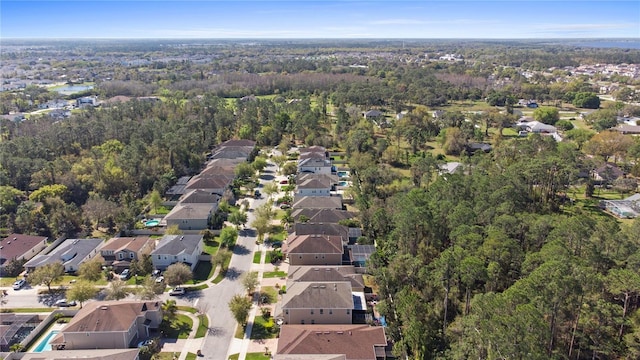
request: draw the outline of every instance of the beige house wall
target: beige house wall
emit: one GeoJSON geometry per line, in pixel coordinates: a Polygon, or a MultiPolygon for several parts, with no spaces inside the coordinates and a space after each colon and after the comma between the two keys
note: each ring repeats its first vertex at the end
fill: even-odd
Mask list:
{"type": "Polygon", "coordinates": [[[352,324],[352,309],[322,309],[322,314],[320,313],[320,309],[283,309],[283,315],[285,323],[293,325],[300,324],[352,324]]]}
{"type": "Polygon", "coordinates": [[[288,256],[290,265],[342,265],[342,254],[289,254],[288,256]]]}

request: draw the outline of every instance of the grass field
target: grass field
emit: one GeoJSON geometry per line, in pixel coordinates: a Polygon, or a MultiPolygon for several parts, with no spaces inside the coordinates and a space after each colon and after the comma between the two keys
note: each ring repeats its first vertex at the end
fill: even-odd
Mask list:
{"type": "Polygon", "coordinates": [[[207,316],[203,314],[198,316],[199,322],[199,323],[195,336],[195,338],[201,338],[205,336],[208,330],[209,326],[209,321],[207,316]]]}
{"type": "Polygon", "coordinates": [[[259,252],[255,252],[253,258],[253,263],[256,264],[260,264],[260,262],[262,253],[261,251],[259,252]]]}
{"type": "Polygon", "coordinates": [[[171,338],[183,339],[187,339],[190,332],[193,326],[193,322],[187,315],[177,314],[175,319],[166,330],[165,333],[166,337],[171,338]]]}
{"type": "Polygon", "coordinates": [[[264,272],[263,274],[263,278],[274,278],[278,277],[279,278],[283,278],[287,276],[287,273],[283,271],[272,271],[270,272],[264,272]]]}
{"type": "MultiPolygon", "coordinates": [[[[263,353],[247,353],[245,359],[248,360],[267,360],[271,359],[270,355],[266,355],[263,353]]],[[[230,355],[228,359],[231,360],[238,360],[239,358],[239,354],[232,354],[234,355],[230,355]]]]}

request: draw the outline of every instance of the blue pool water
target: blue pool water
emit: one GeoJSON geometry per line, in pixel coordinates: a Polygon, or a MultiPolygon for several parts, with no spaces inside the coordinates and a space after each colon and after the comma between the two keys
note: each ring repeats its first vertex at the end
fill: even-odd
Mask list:
{"type": "Polygon", "coordinates": [[[52,349],[50,342],[53,337],[59,333],[59,330],[53,330],[50,332],[44,337],[33,351],[33,352],[38,353],[45,351],[51,351],[52,349]]]}
{"type": "Polygon", "coordinates": [[[337,184],[339,184],[339,186],[344,187],[349,186],[348,182],[346,181],[341,181],[337,184]]]}
{"type": "Polygon", "coordinates": [[[344,177],[348,177],[349,175],[350,174],[346,171],[339,171],[338,170],[337,175],[342,178],[344,177]]]}
{"type": "Polygon", "coordinates": [[[159,225],[159,220],[149,220],[145,222],[145,226],[148,227],[154,227],[159,225]]]}

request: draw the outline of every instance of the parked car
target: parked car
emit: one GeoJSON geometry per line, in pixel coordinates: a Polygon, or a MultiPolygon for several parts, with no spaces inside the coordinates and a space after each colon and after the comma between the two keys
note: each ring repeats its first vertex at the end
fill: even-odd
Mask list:
{"type": "Polygon", "coordinates": [[[151,275],[153,277],[155,277],[160,276],[161,272],[161,270],[156,269],[155,271],[154,269],[151,275]]]}
{"type": "Polygon", "coordinates": [[[153,339],[149,339],[142,341],[138,343],[137,347],[140,348],[154,344],[153,343],[153,339]]]}
{"type": "Polygon", "coordinates": [[[281,184],[285,185],[288,184],[288,180],[281,180],[280,183],[281,184]]]}
{"type": "Polygon", "coordinates": [[[181,287],[176,287],[170,291],[169,294],[171,296],[180,296],[185,294],[185,289],[181,287]]]}
{"type": "Polygon", "coordinates": [[[286,203],[284,203],[280,205],[280,209],[290,209],[291,207],[292,206],[286,203]]]}
{"type": "Polygon", "coordinates": [[[158,277],[157,277],[155,281],[156,283],[160,283],[164,282],[164,276],[160,276],[158,277]]]}
{"type": "Polygon", "coordinates": [[[77,305],[76,301],[73,301],[69,302],[65,299],[60,299],[55,302],[55,306],[60,307],[72,307],[77,305]]]}
{"type": "Polygon", "coordinates": [[[120,275],[119,274],[120,279],[124,281],[125,280],[129,279],[129,278],[131,274],[129,269],[124,269],[120,275]]]}
{"type": "Polygon", "coordinates": [[[254,198],[258,199],[261,198],[261,192],[259,190],[255,190],[254,193],[254,198]]]}
{"type": "Polygon", "coordinates": [[[26,280],[22,279],[19,280],[13,283],[13,288],[14,290],[18,290],[25,286],[26,284],[26,280]]]}

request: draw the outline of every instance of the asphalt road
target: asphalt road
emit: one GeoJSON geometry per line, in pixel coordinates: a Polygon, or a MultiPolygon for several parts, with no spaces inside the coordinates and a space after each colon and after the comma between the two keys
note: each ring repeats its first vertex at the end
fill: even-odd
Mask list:
{"type": "MultiPolygon", "coordinates": [[[[202,291],[202,295],[197,300],[196,306],[201,309],[206,309],[210,319],[210,332],[206,339],[202,352],[204,359],[226,359],[229,347],[233,339],[237,323],[228,308],[229,301],[235,294],[242,294],[246,292],[240,281],[240,276],[250,269],[253,259],[252,253],[255,248],[257,239],[255,230],[248,228],[240,232],[229,267],[226,278],[216,285],[202,291]]],[[[264,184],[275,176],[275,165],[269,163],[267,168],[262,173],[260,182],[264,184]]],[[[259,199],[253,199],[250,208],[254,209],[265,203],[267,199],[263,198],[259,199]]],[[[248,211],[247,216],[247,225],[251,224],[255,217],[253,211],[248,211]]]]}

